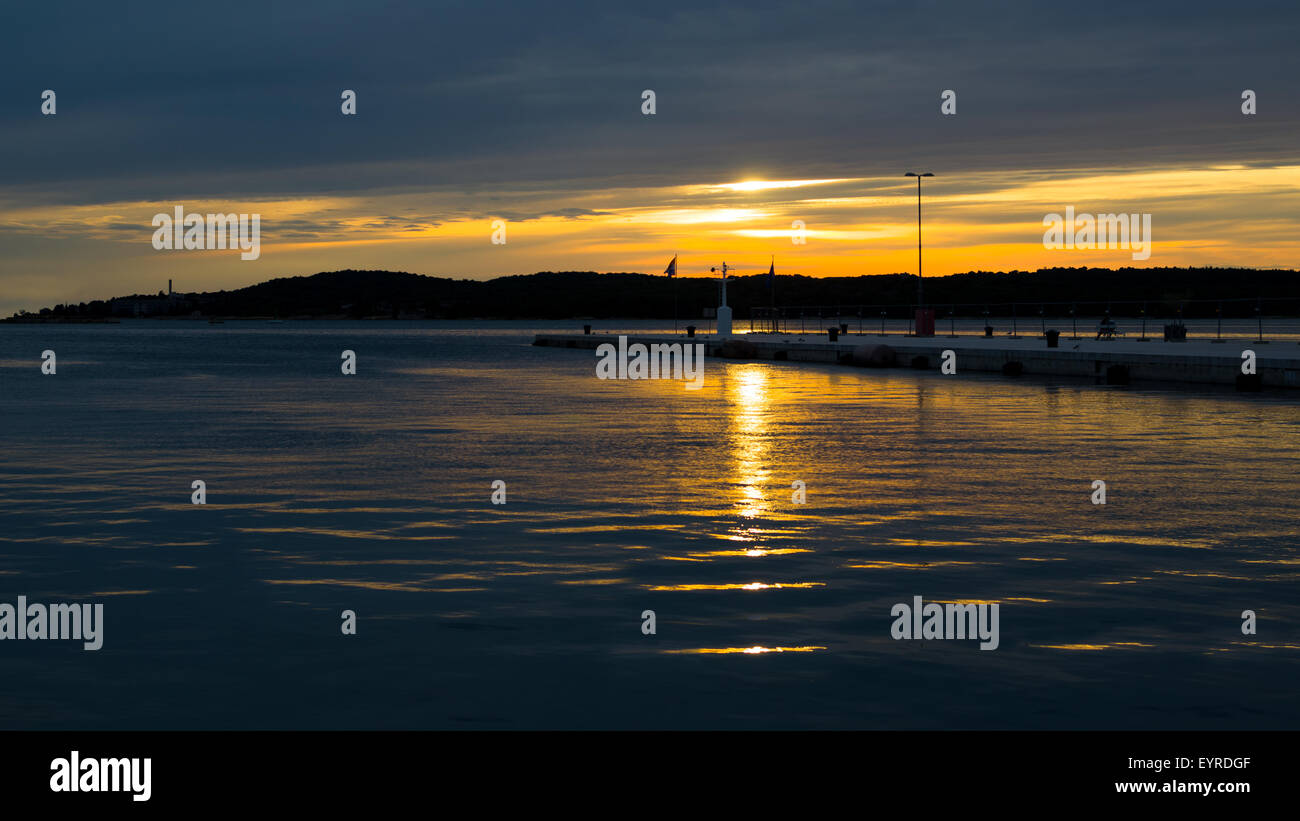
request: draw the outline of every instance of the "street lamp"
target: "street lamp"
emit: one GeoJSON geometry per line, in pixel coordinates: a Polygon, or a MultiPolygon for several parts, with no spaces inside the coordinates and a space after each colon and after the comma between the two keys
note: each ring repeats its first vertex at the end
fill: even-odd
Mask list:
{"type": "Polygon", "coordinates": [[[934,177],[933,173],[929,172],[922,173],[906,172],[904,176],[917,178],[918,218],[918,308],[923,307],[923,299],[921,263],[921,177],[934,177]]]}

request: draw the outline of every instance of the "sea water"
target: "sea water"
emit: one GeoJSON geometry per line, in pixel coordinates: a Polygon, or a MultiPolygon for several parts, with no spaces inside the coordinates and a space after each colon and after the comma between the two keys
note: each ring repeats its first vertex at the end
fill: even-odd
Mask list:
{"type": "MultiPolygon", "coordinates": [[[[681,380],[598,380],[594,351],[531,347],[534,332],[573,331],[575,323],[131,321],[102,326],[0,325],[0,601],[103,602],[100,649],[59,641],[0,641],[0,727],[39,728],[1300,728],[1299,675],[1300,398],[1293,392],[1250,393],[1166,386],[1153,389],[764,361],[706,360],[702,389],[685,391],[681,380]],[[913,602],[998,604],[1000,642],[991,652],[975,641],[895,640],[891,607],[913,602]],[[57,352],[57,374],[41,374],[44,349],[57,352]],[[342,351],[356,352],[356,375],[340,373],[342,351]],[[205,482],[206,505],[191,504],[193,481],[205,482]],[[1106,505],[1093,504],[1095,480],[1106,482],[1106,505]],[[355,635],[340,630],[345,610],[355,613],[355,635]],[[1245,610],[1255,613],[1256,633],[1242,633],[1245,610]],[[492,504],[496,481],[505,482],[505,504],[492,504]]],[[[598,330],[648,330],[651,323],[595,323],[598,330]]]]}

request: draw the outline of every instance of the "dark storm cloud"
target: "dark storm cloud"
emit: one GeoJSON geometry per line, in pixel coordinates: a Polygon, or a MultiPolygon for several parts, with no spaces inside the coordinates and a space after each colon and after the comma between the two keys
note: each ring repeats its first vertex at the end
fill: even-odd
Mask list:
{"type": "Polygon", "coordinates": [[[793,177],[891,174],[908,165],[967,170],[1229,162],[1250,164],[1294,159],[1299,61],[1294,40],[1300,15],[1293,3],[1042,4],[818,2],[699,5],[692,3],[397,4],[46,4],[10,9],[0,56],[0,170],[9,193],[62,202],[322,194],[428,187],[474,192],[566,185],[589,187],[714,181],[754,172],[793,177]],[[1243,87],[1260,93],[1260,115],[1248,121],[1237,111],[1243,87]],[[958,90],[958,116],[938,116],[939,92],[958,90]],[[341,116],[339,94],[345,87],[358,92],[358,116],[341,116]],[[40,91],[58,91],[57,116],[39,116],[40,91]],[[659,95],[654,118],[640,115],[640,93],[648,87],[659,95]]]}

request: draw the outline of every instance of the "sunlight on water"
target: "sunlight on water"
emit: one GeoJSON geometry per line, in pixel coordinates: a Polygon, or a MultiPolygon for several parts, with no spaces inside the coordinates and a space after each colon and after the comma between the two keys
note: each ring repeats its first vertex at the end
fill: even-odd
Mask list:
{"type": "Polygon", "coordinates": [[[481,332],[371,323],[231,324],[139,323],[96,327],[13,326],[1,332],[2,392],[0,535],[4,597],[107,598],[108,637],[98,659],[17,645],[4,648],[18,672],[0,691],[6,726],[64,722],[81,726],[457,726],[449,716],[472,715],[492,726],[932,727],[1182,726],[1207,703],[1223,703],[1222,726],[1300,726],[1294,700],[1277,684],[1300,672],[1296,649],[1300,451],[1295,394],[1118,390],[1095,386],[769,362],[706,360],[704,388],[688,392],[680,382],[597,381],[592,351],[533,348],[526,323],[481,332]],[[889,608],[916,595],[930,602],[1001,603],[1001,646],[990,653],[965,642],[893,641],[889,608]],[[79,707],[60,707],[93,673],[104,693],[79,707]],[[43,379],[34,358],[45,346],[59,350],[60,375],[43,379]],[[340,645],[339,612],[359,613],[357,641],[340,645]],[[944,707],[943,693],[974,686],[984,700],[944,707]],[[341,349],[358,350],[358,375],[338,374],[341,349]],[[1259,637],[1241,636],[1241,611],[1259,611],[1259,637]],[[190,505],[191,480],[207,482],[208,504],[190,505]],[[1094,478],[1108,482],[1108,504],[1089,503],[1094,478]],[[494,479],[508,483],[507,505],[490,504],[494,479]],[[642,611],[657,613],[656,635],[640,633],[642,611]]]}

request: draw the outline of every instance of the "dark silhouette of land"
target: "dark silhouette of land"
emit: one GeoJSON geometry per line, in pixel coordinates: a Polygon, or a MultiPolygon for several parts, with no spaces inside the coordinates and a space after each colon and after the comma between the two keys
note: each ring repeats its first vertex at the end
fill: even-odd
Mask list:
{"type": "MultiPolygon", "coordinates": [[[[19,313],[7,321],[105,321],[115,317],[352,318],[452,319],[663,318],[674,316],[674,290],[679,317],[696,318],[719,301],[717,279],[687,276],[672,278],[636,273],[546,272],[486,280],[453,279],[397,272],[348,270],[277,279],[230,291],[133,295],[19,313]]],[[[975,272],[925,279],[925,299],[943,315],[972,316],[1007,313],[1015,303],[1025,316],[1041,309],[1058,316],[1074,307],[1079,315],[1135,315],[1144,308],[1149,315],[1214,316],[1221,304],[1223,316],[1300,315],[1300,272],[1284,269],[1264,270],[1229,268],[1057,268],[1028,272],[975,272]]],[[[909,274],[819,278],[792,274],[777,275],[774,284],[765,273],[728,277],[728,300],[740,320],[751,316],[751,309],[771,306],[807,306],[812,310],[859,312],[867,319],[879,316],[879,310],[905,314],[916,293],[916,278],[909,274]]]]}

